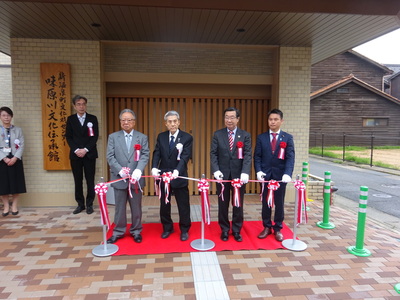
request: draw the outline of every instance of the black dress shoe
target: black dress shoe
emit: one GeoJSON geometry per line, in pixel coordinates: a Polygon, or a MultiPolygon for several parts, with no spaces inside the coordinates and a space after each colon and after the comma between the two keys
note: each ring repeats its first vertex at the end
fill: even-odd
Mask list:
{"type": "Polygon", "coordinates": [[[77,214],[83,211],[84,210],[86,209],[83,207],[78,206],[73,212],[73,214],[77,214]]]}
{"type": "Polygon", "coordinates": [[[220,237],[222,241],[228,241],[229,235],[228,237],[228,232],[222,232],[221,237],[220,237]]]}
{"type": "Polygon", "coordinates": [[[15,211],[17,212],[11,212],[11,214],[15,216],[19,214],[19,211],[15,211]]]}
{"type": "Polygon", "coordinates": [[[7,212],[3,212],[2,215],[4,217],[8,216],[10,212],[9,211],[7,212]]]}
{"type": "Polygon", "coordinates": [[[134,235],[133,238],[136,243],[141,243],[142,242],[142,238],[141,234],[136,234],[138,235],[134,235]]]}
{"type": "Polygon", "coordinates": [[[88,214],[92,214],[94,211],[93,207],[92,206],[88,206],[86,209],[86,213],[88,214]]]}
{"type": "Polygon", "coordinates": [[[107,241],[107,244],[113,244],[119,239],[121,239],[119,238],[121,237],[114,236],[110,237],[107,241]]]}
{"type": "Polygon", "coordinates": [[[189,236],[187,232],[182,232],[180,238],[181,241],[185,241],[188,240],[189,236]]]}
{"type": "Polygon", "coordinates": [[[164,231],[161,236],[162,239],[165,239],[169,237],[173,232],[174,231],[164,231]]]}
{"type": "Polygon", "coordinates": [[[236,232],[233,232],[234,239],[238,242],[242,242],[242,235],[241,237],[240,233],[236,232]]]}
{"type": "Polygon", "coordinates": [[[259,239],[263,239],[265,238],[272,233],[272,232],[271,228],[265,227],[263,230],[258,236],[259,239]]]}

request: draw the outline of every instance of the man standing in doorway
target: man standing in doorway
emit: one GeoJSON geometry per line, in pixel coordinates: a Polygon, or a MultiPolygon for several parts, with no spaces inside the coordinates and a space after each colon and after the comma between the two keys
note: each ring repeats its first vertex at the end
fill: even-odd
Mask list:
{"type": "Polygon", "coordinates": [[[93,214],[93,203],[95,195],[94,186],[96,163],[98,155],[96,144],[99,136],[98,122],[97,117],[86,112],[88,99],[77,94],[72,100],[76,113],[67,118],[66,131],[65,137],[70,148],[70,162],[75,184],[75,199],[78,204],[77,208],[73,211],[73,214],[77,214],[86,209],[87,214],[93,214]],[[87,190],[86,203],[83,191],[83,175],[85,175],[87,190]]]}
{"type": "Polygon", "coordinates": [[[294,168],[295,154],[293,136],[288,133],[281,130],[280,128],[283,122],[283,113],[278,109],[273,109],[268,114],[268,119],[269,131],[260,134],[257,138],[254,154],[254,165],[258,180],[268,181],[271,180],[281,181],[280,186],[274,193],[275,210],[274,219],[274,225],[271,220],[272,207],[267,204],[267,197],[268,189],[265,185],[262,204],[262,218],[264,229],[257,237],[263,239],[272,233],[272,227],[276,240],[281,242],[284,238],[281,232],[284,215],[284,200],[287,183],[291,181],[291,176],[294,168]]]}
{"type": "Polygon", "coordinates": [[[171,172],[174,179],[170,182],[171,189],[167,198],[167,204],[165,197],[165,183],[161,180],[160,191],[161,195],[160,202],[160,217],[163,228],[161,239],[168,238],[173,231],[173,222],[171,216],[171,193],[174,193],[177,204],[179,215],[179,225],[181,233],[180,237],[181,241],[186,241],[189,237],[188,231],[191,226],[188,181],[187,179],[177,178],[179,175],[184,177],[188,176],[187,166],[192,154],[193,137],[189,134],[179,129],[180,123],[180,117],[178,112],[174,111],[169,111],[164,115],[165,125],[168,130],[163,132],[158,135],[156,144],[152,160],[152,175],[157,176],[164,173],[171,172]]]}
{"type": "MultiPolygon", "coordinates": [[[[232,212],[232,232],[234,239],[238,242],[242,242],[242,237],[240,233],[243,225],[243,208],[245,188],[248,181],[251,168],[252,155],[251,144],[251,137],[249,133],[237,127],[240,119],[240,111],[233,107],[224,110],[224,119],[226,127],[216,131],[213,136],[211,147],[211,169],[216,180],[218,179],[230,180],[240,178],[242,185],[240,188],[240,202],[238,207],[233,205],[232,212]]],[[[228,214],[229,212],[229,203],[234,194],[231,182],[223,182],[224,190],[221,196],[222,187],[219,183],[217,187],[218,201],[218,222],[222,232],[220,237],[222,241],[227,241],[229,237],[230,225],[228,214]]]]}

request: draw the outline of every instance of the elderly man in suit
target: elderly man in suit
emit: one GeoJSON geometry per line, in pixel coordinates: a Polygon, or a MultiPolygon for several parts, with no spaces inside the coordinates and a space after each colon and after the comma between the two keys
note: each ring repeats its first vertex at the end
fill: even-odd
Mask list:
{"type": "Polygon", "coordinates": [[[78,204],[77,208],[73,212],[73,214],[77,214],[86,209],[87,214],[93,213],[93,203],[95,195],[94,187],[96,162],[98,155],[96,144],[99,136],[98,122],[97,117],[86,112],[87,103],[88,99],[77,94],[72,100],[75,109],[77,113],[72,115],[67,118],[65,137],[70,148],[70,163],[74,179],[75,187],[75,198],[78,204]],[[83,174],[85,175],[87,187],[86,205],[83,191],[83,174]]]}
{"type": "MultiPolygon", "coordinates": [[[[242,185],[240,188],[240,205],[232,207],[232,232],[234,239],[238,242],[242,242],[242,237],[240,233],[243,225],[243,203],[245,190],[245,186],[248,181],[251,168],[252,155],[251,144],[251,137],[249,133],[237,127],[240,117],[240,111],[233,107],[224,110],[224,118],[226,127],[215,132],[212,139],[211,150],[211,169],[215,178],[218,179],[230,180],[240,178],[242,185]]],[[[228,214],[229,212],[229,204],[231,197],[231,192],[233,197],[233,188],[230,182],[223,182],[224,190],[221,196],[222,187],[219,183],[217,187],[218,201],[218,222],[222,232],[220,237],[222,241],[227,241],[229,237],[230,225],[228,214]]]]}
{"type": "Polygon", "coordinates": [[[136,115],[131,109],[125,109],[120,112],[119,118],[121,123],[122,130],[109,135],[107,150],[107,160],[110,167],[111,181],[131,176],[132,180],[131,185],[129,178],[113,183],[115,202],[115,214],[114,219],[115,227],[113,231],[113,235],[107,240],[107,243],[114,243],[125,235],[127,222],[126,209],[126,203],[128,202],[130,206],[132,224],[129,231],[135,242],[139,243],[143,241],[141,235],[142,227],[142,195],[141,188],[145,186],[144,178],[141,178],[143,171],[149,160],[149,153],[148,140],[147,136],[135,130],[136,115]]]}
{"type": "Polygon", "coordinates": [[[168,172],[173,172],[173,179],[170,183],[171,189],[168,196],[168,202],[165,201],[165,191],[164,187],[165,183],[161,181],[160,213],[160,217],[163,228],[161,239],[168,238],[173,231],[173,222],[171,216],[171,194],[174,193],[178,208],[179,218],[179,225],[181,233],[180,237],[181,241],[187,241],[189,236],[188,232],[191,226],[188,181],[187,179],[177,178],[179,176],[188,177],[187,165],[192,154],[193,137],[189,134],[179,129],[180,123],[180,117],[178,112],[174,111],[169,111],[164,115],[165,125],[168,130],[163,132],[158,135],[152,161],[152,175],[155,176],[168,172]]]}
{"type": "Polygon", "coordinates": [[[284,215],[284,200],[287,183],[291,181],[291,178],[294,167],[295,157],[295,151],[294,147],[293,136],[288,133],[281,130],[280,128],[283,122],[283,113],[278,109],[273,109],[268,114],[268,119],[269,131],[260,134],[257,138],[254,154],[254,165],[258,180],[263,180],[267,181],[272,180],[281,181],[280,186],[274,193],[275,210],[274,219],[274,225],[271,221],[272,206],[271,208],[266,201],[268,190],[265,186],[264,190],[262,206],[262,218],[264,229],[257,237],[263,239],[272,233],[272,227],[277,241],[282,241],[284,237],[281,232],[284,215]]]}

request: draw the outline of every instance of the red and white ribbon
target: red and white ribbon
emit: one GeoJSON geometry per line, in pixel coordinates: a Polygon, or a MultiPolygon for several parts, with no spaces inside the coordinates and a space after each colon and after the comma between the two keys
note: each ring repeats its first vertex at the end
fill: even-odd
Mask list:
{"type": "MultiPolygon", "coordinates": [[[[173,180],[172,172],[166,172],[161,175],[162,180],[164,183],[165,201],[166,205],[167,204],[169,203],[168,196],[169,198],[170,188],[170,184],[171,180],[173,180]]],[[[161,197],[161,193],[160,193],[159,197],[161,197]]],[[[160,183],[161,185],[161,180],[160,183]]]]}
{"type": "Polygon", "coordinates": [[[239,141],[240,142],[237,142],[238,155],[238,159],[243,159],[243,146],[244,146],[243,142],[239,141]]]}
{"type": "Polygon", "coordinates": [[[20,140],[19,139],[15,139],[14,141],[15,147],[18,151],[20,144],[20,140]]]}
{"type": "Polygon", "coordinates": [[[94,136],[93,125],[94,124],[90,122],[89,121],[87,125],[88,129],[88,132],[89,136],[94,136]]]}
{"type": "Polygon", "coordinates": [[[134,147],[135,151],[134,156],[134,161],[139,161],[140,157],[140,155],[141,145],[139,144],[135,144],[134,147]]]}
{"type": "Polygon", "coordinates": [[[138,181],[135,179],[131,177],[129,179],[129,185],[128,189],[130,198],[134,197],[133,196],[131,190],[131,185],[135,185],[135,192],[137,195],[138,191],[138,186],[140,190],[143,194],[143,192],[140,185],[139,181],[138,181]]]}
{"type": "Polygon", "coordinates": [[[231,180],[231,185],[233,186],[234,190],[233,198],[232,201],[233,201],[232,205],[236,207],[240,207],[240,189],[242,185],[242,183],[240,179],[238,178],[231,180]]]}
{"type": "Polygon", "coordinates": [[[95,186],[95,191],[98,196],[99,205],[100,209],[101,217],[101,224],[107,226],[107,228],[110,228],[111,223],[109,218],[106,200],[106,194],[108,190],[108,186],[104,183],[100,183],[95,186]]]}
{"type": "Polygon", "coordinates": [[[308,221],[307,209],[306,202],[306,187],[303,181],[297,179],[294,183],[294,187],[296,188],[297,192],[297,199],[298,203],[297,210],[298,208],[297,215],[297,225],[301,223],[307,223],[308,221]]]}
{"type": "Polygon", "coordinates": [[[280,186],[279,182],[275,180],[270,180],[268,184],[268,192],[266,202],[267,200],[268,207],[274,208],[274,191],[276,191],[280,186]]]}
{"type": "Polygon", "coordinates": [[[210,225],[211,220],[210,209],[210,204],[208,192],[209,190],[209,184],[207,180],[205,179],[201,179],[198,183],[198,188],[201,195],[202,205],[202,219],[204,223],[205,224],[210,225]]]}
{"type": "Polygon", "coordinates": [[[278,155],[278,159],[280,159],[284,160],[285,156],[285,149],[287,145],[287,143],[285,142],[280,142],[280,147],[278,155]]]}

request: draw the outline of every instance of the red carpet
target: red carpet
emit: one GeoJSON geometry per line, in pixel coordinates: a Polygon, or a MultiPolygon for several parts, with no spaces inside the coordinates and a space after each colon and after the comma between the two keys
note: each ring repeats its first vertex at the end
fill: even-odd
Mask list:
{"type": "MultiPolygon", "coordinates": [[[[184,242],[180,241],[180,232],[178,223],[174,223],[174,232],[166,239],[161,239],[162,227],[161,223],[155,223],[143,224],[143,228],[142,235],[143,239],[142,243],[135,243],[128,230],[124,237],[115,243],[119,248],[118,252],[113,255],[129,255],[152,254],[182,252],[198,252],[198,250],[193,249],[190,244],[194,240],[201,239],[201,222],[193,222],[189,232],[189,240],[184,242]]],[[[238,250],[255,250],[260,249],[271,250],[284,248],[281,243],[276,241],[273,235],[268,236],[267,238],[262,240],[257,238],[258,234],[263,230],[262,221],[245,221],[241,233],[243,240],[242,242],[236,242],[231,234],[228,241],[224,242],[220,238],[221,231],[217,222],[213,222],[209,225],[205,225],[204,233],[204,238],[213,241],[216,246],[208,251],[238,250]]],[[[293,232],[284,224],[282,231],[285,240],[293,238],[293,232]]],[[[107,238],[111,237],[114,223],[107,235],[107,238]]],[[[127,227],[129,229],[130,223],[127,227]]]]}

